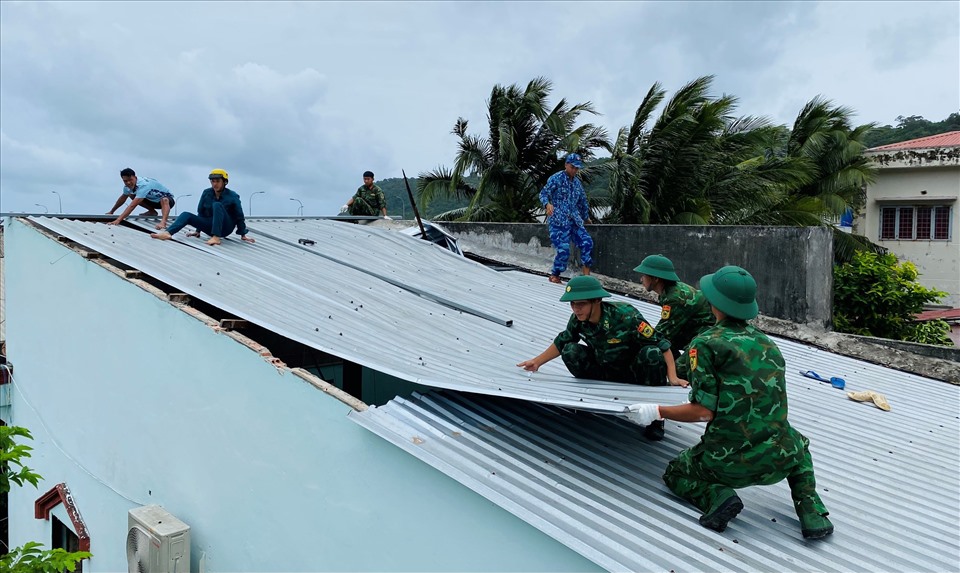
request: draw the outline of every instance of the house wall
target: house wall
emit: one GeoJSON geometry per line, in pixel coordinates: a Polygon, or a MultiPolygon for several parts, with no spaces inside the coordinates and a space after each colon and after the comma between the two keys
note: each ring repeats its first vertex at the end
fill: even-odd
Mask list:
{"type": "Polygon", "coordinates": [[[881,166],[875,183],[868,187],[866,204],[863,215],[854,226],[855,232],[888,249],[901,259],[913,262],[917,267],[920,274],[919,280],[922,285],[946,291],[949,295],[940,303],[960,308],[960,240],[958,236],[957,220],[960,197],[960,165],[946,165],[908,166],[895,162],[886,166],[881,166]],[[951,208],[951,227],[950,240],[879,240],[881,207],[889,206],[922,204],[926,205],[938,205],[949,204],[951,208]]]}
{"type": "Polygon", "coordinates": [[[15,546],[34,539],[49,544],[50,523],[33,518],[35,499],[58,482],[66,482],[89,529],[94,557],[83,566],[86,573],[126,570],[127,510],[156,502],[192,527],[192,572],[204,556],[206,571],[429,571],[548,571],[599,570],[594,564],[471,491],[348,420],[348,407],[293,375],[281,372],[250,350],[21,223],[10,221],[6,230],[7,326],[9,357],[15,365],[15,393],[5,421],[31,429],[35,451],[28,464],[44,477],[39,489],[15,487],[10,496],[11,543],[15,546]]]}
{"type": "MultiPolygon", "coordinates": [[[[762,314],[796,322],[827,326],[832,323],[833,253],[832,235],[830,229],[815,227],[692,226],[669,225],[593,225],[588,228],[594,242],[594,272],[620,279],[639,282],[639,275],[632,270],[649,254],[663,254],[673,261],[681,280],[696,286],[701,277],[725,265],[739,265],[750,271],[758,283],[758,303],[762,314]]],[[[446,223],[442,226],[464,242],[460,245],[468,251],[473,247],[502,249],[501,253],[526,253],[543,261],[548,271],[555,252],[550,242],[546,226],[537,224],[497,223],[446,223]]],[[[577,264],[571,258],[571,269],[577,264]]]]}

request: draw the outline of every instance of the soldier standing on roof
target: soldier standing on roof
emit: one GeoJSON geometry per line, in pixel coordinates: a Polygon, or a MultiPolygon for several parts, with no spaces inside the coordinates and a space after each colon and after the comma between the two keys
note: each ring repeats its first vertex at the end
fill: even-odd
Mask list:
{"type": "Polygon", "coordinates": [[[547,217],[550,239],[556,250],[556,254],[549,279],[553,283],[561,283],[560,274],[567,269],[570,253],[570,243],[572,239],[580,251],[583,275],[589,275],[592,265],[592,254],[593,242],[583,225],[590,223],[590,212],[585,192],[581,182],[577,175],[583,165],[580,155],[571,152],[566,158],[564,170],[551,176],[540,193],[540,201],[543,206],[547,217]]]}
{"type": "Polygon", "coordinates": [[[661,306],[661,319],[656,328],[660,335],[669,340],[679,376],[685,378],[689,376],[687,347],[695,336],[713,326],[716,322],[707,299],[695,288],[680,281],[675,271],[672,261],[663,255],[648,255],[634,270],[640,274],[641,282],[645,289],[658,294],[658,301],[661,306]],[[678,352],[683,349],[684,355],[678,352]]]}
{"type": "MultiPolygon", "coordinates": [[[[634,306],[623,302],[605,302],[600,299],[611,296],[596,278],[589,276],[578,276],[570,280],[560,301],[570,303],[573,312],[564,331],[559,334],[548,348],[535,358],[516,364],[528,371],[535,372],[544,364],[560,355],[568,369],[575,377],[653,386],[673,385],[687,386],[687,382],[677,376],[669,342],[661,337],[634,306]]],[[[663,424],[661,420],[652,422],[644,432],[647,437],[654,440],[663,439],[663,424]]]]}
{"type": "Polygon", "coordinates": [[[374,173],[370,171],[363,172],[363,185],[359,187],[356,193],[341,209],[341,213],[347,212],[351,215],[356,216],[373,216],[380,215],[387,218],[386,202],[384,194],[380,187],[374,184],[374,173]]]}
{"type": "Polygon", "coordinates": [[[668,464],[663,480],[672,491],[697,506],[703,513],[699,520],[704,527],[722,532],[730,521],[743,509],[743,503],[734,489],[756,485],[771,485],[787,479],[804,538],[820,538],[831,534],[834,528],[827,517],[828,512],[818,494],[808,439],[794,429],[787,420],[788,415],[784,360],[776,344],[764,334],[746,322],[757,315],[756,284],[752,276],[740,267],[728,266],[702,278],[700,284],[718,323],[694,339],[690,347],[690,402],[672,407],[642,403],[629,406],[628,419],[643,426],[663,418],[683,422],[708,422],[699,444],[682,452],[668,464]]]}

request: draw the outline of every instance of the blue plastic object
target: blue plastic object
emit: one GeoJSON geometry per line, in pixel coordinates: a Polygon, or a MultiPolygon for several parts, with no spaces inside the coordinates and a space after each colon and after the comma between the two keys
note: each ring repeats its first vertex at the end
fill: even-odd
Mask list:
{"type": "Polygon", "coordinates": [[[845,379],[837,377],[832,377],[828,379],[821,376],[812,370],[802,371],[799,373],[804,376],[821,382],[830,383],[833,387],[841,390],[845,388],[845,379]]]}

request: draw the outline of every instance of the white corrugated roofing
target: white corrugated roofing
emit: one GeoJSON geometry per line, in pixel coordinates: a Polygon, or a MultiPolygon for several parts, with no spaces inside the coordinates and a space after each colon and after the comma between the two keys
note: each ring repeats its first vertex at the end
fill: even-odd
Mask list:
{"type": "MultiPolygon", "coordinates": [[[[610,570],[739,571],[960,571],[960,388],[779,339],[786,360],[791,422],[811,440],[818,482],[838,532],[824,541],[803,541],[785,484],[745,489],[741,495],[747,507],[722,535],[699,527],[696,510],[667,491],[660,478],[666,463],[681,449],[697,442],[702,425],[668,423],[665,442],[646,442],[633,427],[613,417],[572,411],[615,412],[631,401],[682,402],[686,392],[572,380],[558,359],[531,376],[513,365],[540,352],[565,323],[569,310],[557,300],[563,288],[522,272],[497,273],[411,238],[379,229],[325,221],[248,221],[257,245],[244,245],[233,239],[214,249],[195,239],[183,243],[152,241],[136,230],[41,217],[35,222],[223,309],[310,346],[413,382],[486,396],[444,392],[351,413],[351,418],[610,570]],[[798,375],[801,369],[846,378],[848,390],[877,389],[890,399],[891,413],[846,399],[844,392],[798,375]],[[299,237],[318,241],[313,248],[296,245],[299,237]]],[[[655,324],[659,312],[656,306],[632,301],[655,324]]]]}
{"type": "Polygon", "coordinates": [[[216,248],[178,234],[178,241],[159,241],[131,228],[57,218],[31,217],[37,224],[145,273],[196,298],[298,342],[388,374],[427,386],[512,397],[597,411],[620,412],[628,404],[646,399],[669,400],[685,394],[680,388],[646,388],[614,383],[573,381],[559,359],[532,376],[514,365],[540,353],[566,324],[569,307],[557,302],[564,288],[542,280],[531,283],[522,272],[505,275],[418,239],[382,229],[325,220],[293,221],[247,220],[255,244],[245,244],[233,237],[216,248]],[[315,246],[300,246],[298,239],[314,240],[315,246]],[[438,301],[452,301],[457,309],[438,301]]]}
{"type": "Polygon", "coordinates": [[[942,383],[909,379],[902,391],[892,391],[892,413],[847,400],[841,391],[790,381],[791,420],[811,440],[818,485],[837,531],[825,540],[804,541],[786,483],[738,490],[746,508],[721,535],[698,525],[699,511],[667,490],[661,476],[668,462],[682,449],[698,442],[703,425],[667,423],[667,438],[661,442],[646,441],[637,427],[616,418],[498,398],[445,392],[394,400],[383,406],[349,414],[355,421],[448,475],[610,571],[956,571],[960,566],[956,388],[942,383]],[[905,397],[910,392],[924,393],[926,403],[943,402],[924,419],[916,419],[917,409],[905,397]]]}

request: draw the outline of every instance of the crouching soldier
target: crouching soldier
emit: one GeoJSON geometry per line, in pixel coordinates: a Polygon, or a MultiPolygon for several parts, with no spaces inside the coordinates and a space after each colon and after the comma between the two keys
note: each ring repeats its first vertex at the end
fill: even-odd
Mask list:
{"type": "Polygon", "coordinates": [[[682,452],[667,467],[663,480],[672,491],[692,503],[704,513],[698,520],[704,527],[722,532],[744,507],[735,489],[756,485],[770,485],[787,478],[803,537],[822,538],[834,532],[826,509],[818,494],[808,440],[789,425],[784,360],[777,346],[764,334],[746,322],[757,315],[756,284],[752,276],[740,267],[728,266],[702,278],[700,284],[718,323],[694,339],[690,347],[690,403],[679,405],[636,404],[629,407],[628,418],[642,426],[663,418],[684,422],[708,422],[700,443],[682,452]]]}
{"type": "MultiPolygon", "coordinates": [[[[573,312],[564,331],[560,333],[549,347],[536,357],[516,365],[535,373],[542,365],[559,356],[574,377],[652,386],[674,385],[686,386],[687,382],[677,376],[669,342],[662,338],[635,307],[627,303],[601,301],[610,295],[596,278],[589,276],[577,276],[570,280],[560,301],[570,303],[573,312]]],[[[648,424],[645,434],[649,439],[658,440],[664,438],[663,420],[658,420],[648,424]]]]}
{"type": "Polygon", "coordinates": [[[645,289],[658,294],[658,302],[661,306],[661,318],[656,328],[660,335],[670,341],[671,347],[678,374],[682,378],[688,378],[689,362],[687,348],[695,336],[713,326],[715,322],[710,306],[703,294],[695,288],[681,281],[675,271],[673,261],[662,255],[648,255],[634,270],[640,274],[641,283],[645,289]]]}

